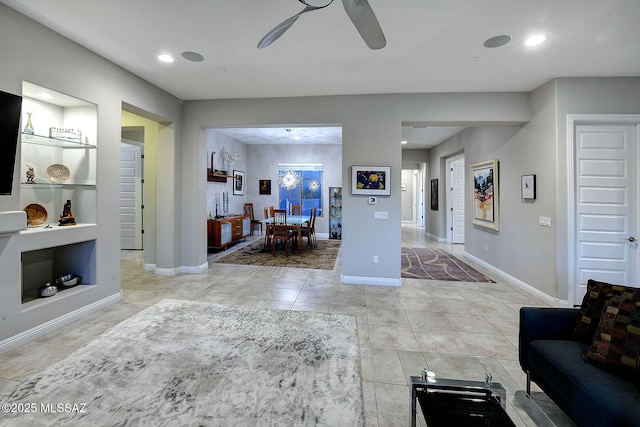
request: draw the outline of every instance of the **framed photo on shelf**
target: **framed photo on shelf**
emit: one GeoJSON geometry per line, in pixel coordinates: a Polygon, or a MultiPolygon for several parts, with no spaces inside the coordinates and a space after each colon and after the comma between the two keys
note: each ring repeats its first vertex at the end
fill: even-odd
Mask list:
{"type": "Polygon", "coordinates": [[[391,167],[387,166],[352,166],[352,178],[351,193],[354,195],[380,195],[382,196],[391,194],[390,190],[391,186],[390,175],[390,171],[391,167]]]}
{"type": "Polygon", "coordinates": [[[245,174],[243,171],[235,170],[233,172],[234,181],[233,179],[233,195],[244,195],[245,178],[245,174]]]}
{"type": "Polygon", "coordinates": [[[259,181],[259,194],[262,195],[271,195],[271,180],[266,179],[262,179],[260,180],[259,181]]]}
{"type": "Polygon", "coordinates": [[[499,164],[497,160],[490,160],[470,166],[470,173],[472,190],[472,211],[473,215],[472,220],[472,224],[497,231],[499,230],[499,191],[498,168],[499,164]]]}
{"type": "Polygon", "coordinates": [[[430,184],[431,182],[431,189],[430,198],[431,196],[430,202],[430,206],[431,210],[436,211],[438,210],[438,179],[431,179],[430,184]]]}
{"type": "Polygon", "coordinates": [[[528,175],[522,175],[521,180],[521,198],[527,200],[532,200],[536,199],[536,174],[530,174],[528,175]]]}

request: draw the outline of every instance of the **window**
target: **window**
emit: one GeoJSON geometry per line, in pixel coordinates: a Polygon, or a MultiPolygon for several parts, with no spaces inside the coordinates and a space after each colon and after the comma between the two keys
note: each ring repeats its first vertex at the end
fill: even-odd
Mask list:
{"type": "Polygon", "coordinates": [[[310,215],[311,208],[317,208],[317,216],[322,216],[322,188],[323,168],[323,164],[278,164],[278,177],[289,171],[296,173],[300,180],[298,184],[293,188],[288,190],[278,184],[279,192],[279,205],[280,209],[286,209],[289,213],[291,205],[302,205],[302,215],[310,215]]]}

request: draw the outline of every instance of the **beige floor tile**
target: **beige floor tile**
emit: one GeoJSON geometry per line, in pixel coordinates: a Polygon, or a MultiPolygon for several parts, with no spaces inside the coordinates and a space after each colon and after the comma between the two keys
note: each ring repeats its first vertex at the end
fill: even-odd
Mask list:
{"type": "Polygon", "coordinates": [[[406,385],[406,381],[404,375],[398,352],[394,350],[388,350],[371,348],[371,362],[374,382],[379,383],[406,385]]]}
{"type": "Polygon", "coordinates": [[[420,347],[415,337],[413,330],[409,328],[403,328],[388,326],[381,326],[369,325],[369,337],[371,348],[382,349],[402,350],[411,351],[420,351],[420,347]]]}
{"type": "MultiPolygon", "coordinates": [[[[211,264],[208,271],[199,275],[159,276],[142,269],[142,252],[122,251],[121,272],[124,301],[94,313],[83,319],[0,356],[0,393],[14,387],[22,380],[63,358],[79,346],[150,305],[166,298],[183,299],[260,308],[328,312],[353,315],[357,320],[366,427],[409,426],[410,406],[408,376],[420,376],[420,369],[425,367],[447,378],[484,380],[484,372],[491,372],[495,381],[504,385],[508,393],[508,411],[518,426],[545,425],[549,418],[559,426],[572,426],[566,417],[533,383],[534,399],[522,398],[526,378],[517,361],[518,315],[521,306],[547,306],[547,304],[467,260],[475,268],[494,279],[496,283],[455,282],[431,280],[403,279],[401,287],[340,284],[341,264],[340,254],[334,270],[322,270],[211,264]]],[[[464,259],[464,245],[442,245],[428,239],[423,230],[402,225],[402,241],[405,246],[436,246],[444,248],[464,259]]],[[[208,254],[211,259],[225,254],[208,254]]]]}
{"type": "Polygon", "coordinates": [[[436,353],[471,355],[473,354],[462,338],[456,332],[436,331],[418,331],[414,330],[415,336],[421,351],[423,352],[436,353]]]}
{"type": "Polygon", "coordinates": [[[469,349],[477,356],[489,356],[497,359],[518,360],[518,348],[503,336],[499,334],[490,334],[466,332],[459,332],[459,335],[463,340],[469,349]]]}
{"type": "Polygon", "coordinates": [[[388,309],[377,307],[367,309],[367,317],[369,325],[386,326],[404,328],[410,328],[410,325],[404,310],[388,309]]]}

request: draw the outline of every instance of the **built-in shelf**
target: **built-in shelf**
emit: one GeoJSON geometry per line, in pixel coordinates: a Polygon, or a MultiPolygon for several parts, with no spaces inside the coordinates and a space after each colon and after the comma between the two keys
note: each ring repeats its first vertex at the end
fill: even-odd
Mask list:
{"type": "Polygon", "coordinates": [[[98,285],[81,285],[66,289],[59,289],[55,295],[49,297],[37,298],[27,298],[22,301],[21,310],[24,312],[30,310],[39,309],[49,304],[54,304],[79,293],[87,291],[96,287],[98,285]]]}
{"type": "MultiPolygon", "coordinates": [[[[207,175],[207,181],[212,182],[222,182],[226,183],[229,177],[230,178],[234,179],[234,176],[230,176],[226,174],[226,171],[219,171],[222,173],[214,173],[208,172],[207,175]]],[[[207,170],[210,171],[210,169],[207,170]]]]}
{"type": "Polygon", "coordinates": [[[51,146],[63,148],[67,149],[71,148],[82,149],[93,149],[97,148],[95,145],[72,141],[59,139],[38,135],[27,134],[23,133],[22,136],[22,143],[40,145],[51,146]]]}

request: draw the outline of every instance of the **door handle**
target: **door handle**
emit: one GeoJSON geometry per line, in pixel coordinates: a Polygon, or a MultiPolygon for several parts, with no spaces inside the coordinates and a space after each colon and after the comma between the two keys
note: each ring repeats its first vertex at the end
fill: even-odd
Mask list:
{"type": "Polygon", "coordinates": [[[632,236],[628,238],[628,241],[631,242],[635,242],[636,240],[636,238],[632,236]]]}

